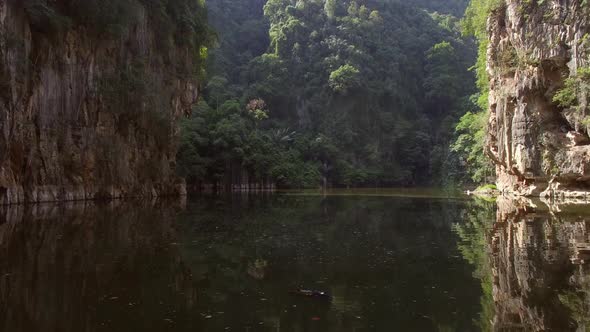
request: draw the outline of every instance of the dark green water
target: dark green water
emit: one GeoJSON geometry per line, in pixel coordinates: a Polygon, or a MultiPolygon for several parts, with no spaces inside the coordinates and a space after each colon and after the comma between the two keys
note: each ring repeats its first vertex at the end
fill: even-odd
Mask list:
{"type": "Polygon", "coordinates": [[[182,202],[47,205],[1,209],[0,220],[0,331],[383,331],[426,331],[539,330],[572,331],[587,326],[590,282],[587,266],[572,240],[579,245],[589,242],[585,218],[579,212],[563,216],[538,213],[528,219],[515,214],[498,220],[495,212],[506,208],[499,204],[414,192],[416,194],[384,192],[348,192],[337,195],[293,194],[195,198],[182,202]],[[333,296],[331,301],[303,298],[288,293],[299,288],[327,291],[333,296]]]}

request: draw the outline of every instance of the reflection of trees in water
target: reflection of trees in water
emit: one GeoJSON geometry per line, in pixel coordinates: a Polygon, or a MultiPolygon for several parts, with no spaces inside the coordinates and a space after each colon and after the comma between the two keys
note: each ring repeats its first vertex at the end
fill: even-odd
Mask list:
{"type": "Polygon", "coordinates": [[[590,240],[589,217],[587,210],[577,207],[565,206],[548,208],[543,203],[526,200],[511,200],[500,198],[497,203],[496,222],[491,229],[477,220],[483,220],[474,212],[466,225],[456,225],[457,232],[468,246],[460,248],[465,258],[477,267],[476,275],[482,280],[482,286],[484,290],[482,323],[490,322],[481,329],[503,331],[585,331],[588,327],[589,316],[589,271],[583,256],[590,240]]]}
{"type": "MultiPolygon", "coordinates": [[[[442,288],[455,293],[457,282],[462,283],[459,292],[469,293],[463,298],[472,297],[470,285],[463,284],[461,278],[470,277],[460,268],[450,269],[449,275],[457,275],[457,280],[443,280],[434,271],[447,271],[444,260],[456,251],[451,225],[461,214],[463,202],[457,202],[391,198],[331,197],[326,198],[281,196],[265,200],[258,200],[242,196],[229,202],[201,201],[188,208],[189,213],[184,217],[183,243],[192,243],[183,248],[183,258],[190,266],[204,296],[200,298],[212,312],[225,307],[225,315],[233,317],[235,322],[255,324],[264,321],[288,331],[311,330],[306,324],[312,316],[320,316],[331,323],[318,331],[349,331],[372,324],[399,322],[401,330],[428,330],[439,326],[454,330],[466,330],[465,322],[453,317],[448,294],[443,294],[442,288]],[[287,291],[300,286],[313,289],[328,290],[335,297],[330,305],[305,302],[301,305],[287,291]],[[391,313],[402,312],[401,318],[392,318],[391,313]]],[[[211,320],[210,330],[224,327],[211,320]]],[[[391,328],[391,325],[380,325],[381,329],[391,328]]],[[[470,315],[470,309],[464,309],[466,316],[470,315]]]]}
{"type": "Polygon", "coordinates": [[[131,331],[161,331],[180,316],[179,312],[188,310],[194,305],[195,295],[190,273],[172,244],[177,234],[173,227],[175,207],[153,206],[149,204],[134,206],[123,204],[94,205],[81,203],[64,205],[41,205],[25,208],[21,206],[3,208],[0,213],[0,330],[7,331],[131,331]]]}
{"type": "Polygon", "coordinates": [[[481,331],[488,331],[492,330],[491,322],[494,316],[494,300],[492,294],[492,287],[493,281],[489,254],[487,244],[487,237],[493,222],[495,210],[495,203],[477,199],[470,203],[463,213],[461,220],[453,225],[453,229],[461,240],[458,245],[458,248],[464,258],[475,267],[474,277],[481,281],[482,291],[482,295],[480,299],[481,310],[479,318],[476,322],[481,331]]]}
{"type": "MultiPolygon", "coordinates": [[[[268,331],[270,325],[288,331],[310,330],[310,317],[322,315],[333,308],[343,316],[334,318],[346,332],[359,323],[356,317],[361,315],[360,290],[352,292],[348,280],[327,284],[325,280],[335,278],[335,273],[327,270],[325,266],[331,266],[344,256],[349,244],[335,241],[341,228],[334,222],[340,217],[333,213],[336,207],[318,197],[292,197],[254,198],[246,195],[216,201],[208,199],[195,202],[187,209],[197,213],[185,215],[184,243],[194,244],[183,248],[183,256],[190,266],[196,279],[201,286],[201,293],[207,298],[201,310],[225,310],[224,316],[233,318],[228,322],[210,321],[209,329],[216,330],[229,326],[242,329],[248,326],[257,331],[268,331]],[[308,287],[330,291],[334,298],[330,303],[295,297],[287,292],[301,287],[308,287]],[[271,281],[278,279],[291,281],[280,284],[271,281]],[[326,256],[334,250],[342,255],[326,256]],[[315,280],[306,279],[310,275],[317,275],[315,280]],[[241,326],[232,326],[232,322],[240,322],[241,326]],[[252,303],[268,303],[268,307],[252,303]],[[284,306],[288,303],[299,307],[284,306]],[[295,270],[296,274],[288,275],[295,270]]],[[[342,206],[342,213],[351,212],[350,207],[342,206]]]]}
{"type": "MultiPolygon", "coordinates": [[[[480,316],[475,323],[481,330],[586,331],[590,328],[590,267],[589,263],[590,219],[586,208],[566,206],[546,208],[541,202],[499,200],[497,204],[479,201],[463,204],[422,200],[299,197],[275,197],[267,199],[204,201],[182,213],[179,226],[176,206],[167,205],[130,206],[125,204],[18,207],[5,208],[0,211],[0,330],[7,331],[186,331],[198,329],[222,330],[232,320],[249,323],[252,331],[264,331],[273,325],[285,331],[351,331],[382,319],[393,312],[383,308],[400,303],[396,310],[408,314],[406,324],[407,330],[463,330],[447,310],[449,297],[435,297],[414,285],[400,285],[395,282],[416,276],[426,284],[436,280],[438,288],[451,287],[433,271],[443,271],[448,262],[440,260],[456,253],[451,228],[460,239],[458,248],[464,258],[475,267],[474,274],[481,282],[480,316]],[[331,305],[315,302],[302,304],[289,296],[287,290],[299,286],[330,290],[335,297],[331,305]],[[412,315],[430,304],[432,312],[428,320],[412,315]],[[430,303],[412,304],[412,300],[428,296],[430,303]],[[311,316],[321,316],[323,320],[312,327],[311,316]],[[246,295],[243,300],[231,296],[236,293],[246,295]],[[207,315],[219,315],[220,319],[207,319],[207,315]],[[195,286],[199,288],[199,302],[195,286]]],[[[470,300],[467,296],[460,300],[463,307],[470,300]]],[[[448,277],[463,278],[461,274],[449,273],[448,277]]]]}

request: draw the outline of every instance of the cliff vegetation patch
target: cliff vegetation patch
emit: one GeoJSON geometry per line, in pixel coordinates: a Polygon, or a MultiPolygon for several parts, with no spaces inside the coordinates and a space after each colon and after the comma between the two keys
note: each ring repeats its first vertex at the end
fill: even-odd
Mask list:
{"type": "Polygon", "coordinates": [[[582,67],[577,69],[577,73],[573,75],[565,80],[563,88],[557,91],[552,100],[561,107],[566,108],[572,108],[583,115],[585,124],[590,124],[590,120],[587,115],[588,107],[588,99],[590,96],[590,67],[582,67]]]}

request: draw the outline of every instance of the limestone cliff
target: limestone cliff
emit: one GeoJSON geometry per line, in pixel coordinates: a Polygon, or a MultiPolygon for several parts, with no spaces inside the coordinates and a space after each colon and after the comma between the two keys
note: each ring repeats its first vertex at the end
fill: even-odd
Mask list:
{"type": "Polygon", "coordinates": [[[564,87],[567,78],[576,77],[579,70],[590,66],[590,24],[590,4],[581,0],[506,0],[491,13],[488,21],[489,45],[487,57],[488,65],[487,69],[490,79],[490,113],[487,142],[488,154],[496,164],[499,189],[521,195],[566,196],[584,196],[590,188],[590,149],[589,128],[586,119],[587,105],[587,94],[578,90],[577,107],[565,107],[554,101],[554,95],[564,87]]]}
{"type": "Polygon", "coordinates": [[[196,77],[199,45],[187,31],[194,31],[196,22],[175,27],[174,5],[163,5],[158,1],[105,1],[92,8],[96,1],[80,2],[65,0],[0,0],[0,204],[14,203],[178,194],[184,192],[184,184],[175,176],[176,134],[175,120],[190,111],[198,96],[196,77]]]}

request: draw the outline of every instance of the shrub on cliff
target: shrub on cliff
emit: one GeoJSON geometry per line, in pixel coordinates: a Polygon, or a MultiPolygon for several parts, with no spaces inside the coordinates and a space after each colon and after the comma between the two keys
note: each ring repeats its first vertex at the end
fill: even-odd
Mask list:
{"type": "Polygon", "coordinates": [[[504,0],[472,0],[469,5],[461,22],[463,35],[473,36],[477,39],[478,45],[478,56],[476,64],[471,68],[476,71],[477,79],[477,84],[480,91],[480,96],[478,100],[478,105],[483,109],[487,109],[488,105],[489,81],[486,68],[487,64],[487,50],[489,42],[488,38],[487,23],[488,18],[491,12],[499,8],[504,5],[504,0]]]}
{"type": "Polygon", "coordinates": [[[467,112],[460,120],[456,127],[456,131],[457,135],[456,139],[452,145],[452,150],[456,152],[460,155],[465,168],[474,183],[482,183],[487,181],[487,177],[495,173],[490,161],[484,153],[485,147],[485,135],[487,116],[487,112],[480,112],[467,112]]]}
{"type": "Polygon", "coordinates": [[[582,67],[577,69],[577,73],[565,80],[563,88],[557,91],[553,98],[553,101],[560,106],[566,108],[573,108],[580,112],[585,112],[588,107],[588,98],[590,98],[590,67],[582,67]]]}

